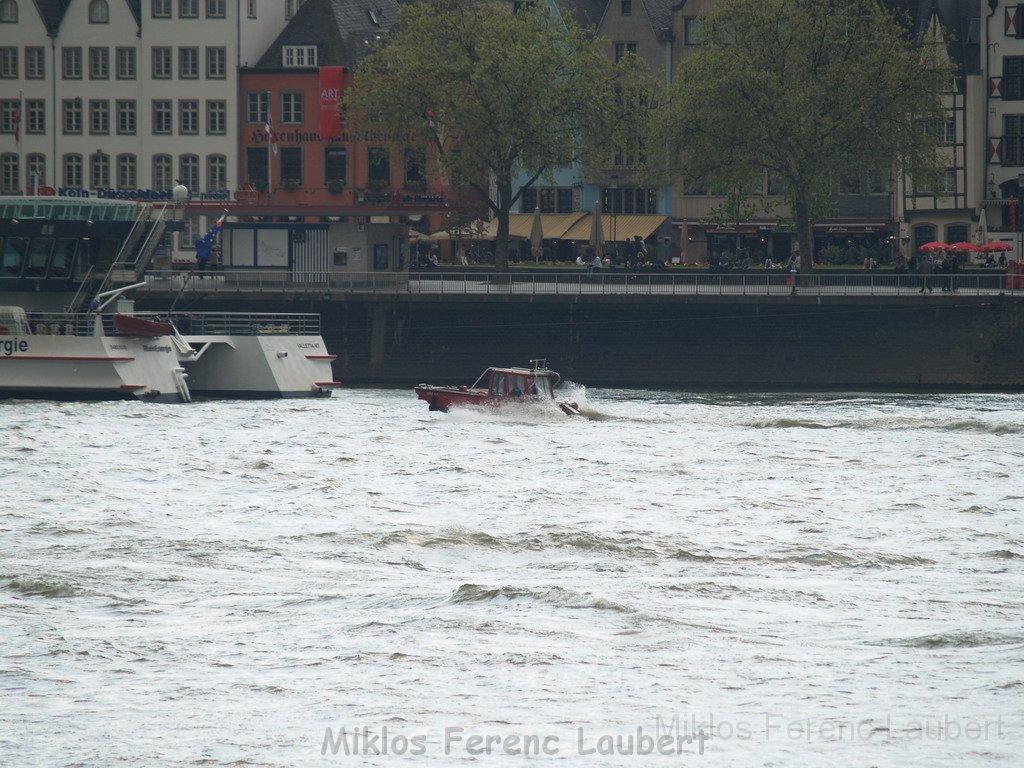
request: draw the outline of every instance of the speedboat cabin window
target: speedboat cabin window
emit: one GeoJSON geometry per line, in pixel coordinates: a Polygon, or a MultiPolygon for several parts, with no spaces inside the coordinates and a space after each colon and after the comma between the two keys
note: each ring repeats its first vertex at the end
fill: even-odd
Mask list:
{"type": "Polygon", "coordinates": [[[506,373],[495,372],[492,378],[491,390],[493,394],[500,395],[505,395],[508,391],[508,385],[506,373]]]}
{"type": "Polygon", "coordinates": [[[516,375],[510,374],[508,377],[509,395],[514,396],[523,396],[526,392],[526,384],[525,377],[521,375],[516,375]]]}

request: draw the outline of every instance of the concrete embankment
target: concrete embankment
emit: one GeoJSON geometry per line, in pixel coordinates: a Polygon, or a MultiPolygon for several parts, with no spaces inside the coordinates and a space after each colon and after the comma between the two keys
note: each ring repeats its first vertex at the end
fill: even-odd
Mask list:
{"type": "MultiPolygon", "coordinates": [[[[336,355],[335,376],[347,384],[374,383],[405,385],[419,382],[468,383],[488,365],[524,365],[532,358],[544,357],[567,379],[590,385],[815,389],[832,388],[1024,390],[1024,297],[999,295],[967,296],[937,293],[921,296],[770,296],[480,295],[236,294],[226,297],[215,293],[187,295],[178,304],[178,310],[319,312],[327,348],[336,355]]],[[[138,309],[165,310],[171,297],[151,292],[137,296],[138,309]]]]}

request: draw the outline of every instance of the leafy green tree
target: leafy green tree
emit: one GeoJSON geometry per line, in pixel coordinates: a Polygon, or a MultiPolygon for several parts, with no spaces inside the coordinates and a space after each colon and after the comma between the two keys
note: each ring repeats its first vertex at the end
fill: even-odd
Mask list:
{"type": "Polygon", "coordinates": [[[396,25],[357,68],[355,82],[346,100],[345,114],[353,116],[353,127],[398,145],[429,144],[433,169],[453,185],[469,185],[497,218],[496,269],[508,270],[509,214],[520,193],[512,187],[517,178],[528,184],[550,177],[553,170],[600,156],[605,160],[615,139],[618,110],[615,85],[615,69],[592,32],[580,28],[569,19],[550,14],[545,3],[524,3],[514,10],[511,3],[438,0],[402,5],[396,25]]]}
{"type": "Polygon", "coordinates": [[[935,125],[944,119],[943,96],[952,83],[953,71],[939,35],[930,32],[912,39],[906,22],[872,0],[721,0],[702,20],[707,42],[697,47],[679,64],[668,98],[654,114],[651,125],[652,146],[665,146],[668,174],[711,184],[758,178],[766,171],[779,181],[798,235],[801,272],[811,271],[814,222],[826,214],[836,180],[871,171],[886,179],[894,173],[934,174],[940,163],[935,125]]]}

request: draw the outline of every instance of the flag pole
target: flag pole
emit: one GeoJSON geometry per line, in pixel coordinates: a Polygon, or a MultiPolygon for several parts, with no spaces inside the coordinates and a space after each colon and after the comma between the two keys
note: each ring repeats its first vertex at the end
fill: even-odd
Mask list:
{"type": "Polygon", "coordinates": [[[273,148],[274,140],[272,122],[271,104],[272,100],[272,92],[268,90],[267,95],[268,99],[267,104],[267,115],[266,119],[268,138],[268,173],[267,177],[268,181],[268,206],[272,206],[273,190],[273,177],[272,173],[273,159],[273,148]]]}

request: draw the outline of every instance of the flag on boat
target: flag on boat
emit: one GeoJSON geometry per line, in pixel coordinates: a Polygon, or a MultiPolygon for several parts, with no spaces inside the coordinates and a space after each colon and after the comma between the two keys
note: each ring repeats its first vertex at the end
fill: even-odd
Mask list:
{"type": "Polygon", "coordinates": [[[196,239],[194,244],[196,253],[197,262],[200,266],[204,266],[211,256],[214,242],[217,236],[220,232],[226,219],[226,210],[203,237],[196,239]]]}
{"type": "Polygon", "coordinates": [[[265,123],[264,128],[273,153],[276,155],[278,150],[276,142],[276,137],[273,129],[270,105],[268,97],[268,103],[265,118],[265,123]]]}

